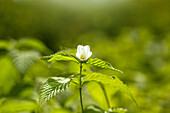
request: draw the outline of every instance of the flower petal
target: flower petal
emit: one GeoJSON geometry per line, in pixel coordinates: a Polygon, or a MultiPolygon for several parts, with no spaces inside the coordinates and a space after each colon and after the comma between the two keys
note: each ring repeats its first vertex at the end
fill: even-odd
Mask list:
{"type": "Polygon", "coordinates": [[[80,54],[79,52],[80,56],[84,55],[82,56],[86,57],[86,52],[83,46],[80,48],[80,54]]]}
{"type": "Polygon", "coordinates": [[[90,48],[89,45],[85,45],[87,46],[84,46],[85,50],[88,52],[90,52],[90,48]]]}
{"type": "Polygon", "coordinates": [[[77,50],[76,57],[78,58],[82,61],[87,60],[92,54],[92,52],[90,52],[90,48],[89,45],[84,46],[80,45],[77,46],[77,50]]]}
{"type": "Polygon", "coordinates": [[[87,57],[90,51],[90,49],[89,45],[85,45],[87,46],[84,46],[85,52],[86,57],[87,57]]]}
{"type": "Polygon", "coordinates": [[[78,45],[77,48],[77,53],[79,53],[80,55],[81,49],[82,48],[84,47],[82,45],[78,45]]]}
{"type": "Polygon", "coordinates": [[[76,57],[80,59],[80,54],[78,53],[76,53],[76,57]]]}
{"type": "Polygon", "coordinates": [[[90,56],[91,58],[92,52],[89,52],[87,58],[86,56],[86,61],[90,56]]]}

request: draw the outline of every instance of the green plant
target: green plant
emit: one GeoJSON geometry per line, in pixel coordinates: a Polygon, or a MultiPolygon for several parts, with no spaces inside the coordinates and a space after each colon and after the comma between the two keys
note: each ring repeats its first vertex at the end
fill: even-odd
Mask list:
{"type": "Polygon", "coordinates": [[[46,82],[41,86],[40,93],[40,103],[43,104],[47,102],[50,98],[62,92],[67,88],[69,87],[69,85],[71,82],[77,85],[79,89],[80,98],[80,102],[82,113],[90,113],[87,106],[86,111],[83,106],[82,91],[83,86],[87,83],[92,82],[96,82],[100,84],[101,88],[103,91],[106,101],[108,109],[108,111],[107,111],[100,109],[99,111],[107,113],[118,112],[127,112],[125,111],[127,110],[111,108],[114,106],[110,106],[109,100],[106,93],[105,87],[108,87],[114,90],[119,90],[124,93],[130,96],[134,101],[137,104],[131,92],[127,86],[119,79],[114,75],[110,76],[100,73],[83,71],[83,67],[87,64],[98,67],[104,69],[108,69],[122,73],[124,73],[123,72],[115,68],[113,68],[111,64],[107,62],[97,58],[91,59],[93,58],[90,58],[92,54],[92,52],[90,52],[90,48],[87,44],[87,46],[83,46],[79,45],[77,48],[77,52],[75,57],[75,50],[67,50],[58,52],[55,54],[49,56],[45,56],[41,58],[44,60],[47,60],[48,62],[59,61],[70,61],[74,62],[78,64],[80,68],[79,73],[70,74],[70,76],[66,77],[52,77],[48,78],[46,82]]]}

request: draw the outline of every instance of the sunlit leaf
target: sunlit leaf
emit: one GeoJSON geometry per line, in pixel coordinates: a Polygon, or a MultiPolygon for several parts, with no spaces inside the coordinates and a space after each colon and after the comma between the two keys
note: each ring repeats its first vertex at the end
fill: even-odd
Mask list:
{"type": "Polygon", "coordinates": [[[61,55],[57,55],[53,56],[49,61],[48,59],[49,62],[54,61],[70,61],[77,62],[78,64],[78,62],[75,58],[68,56],[66,56],[62,54],[61,55]]]}
{"type": "Polygon", "coordinates": [[[123,108],[114,108],[112,109],[110,108],[108,111],[112,111],[108,113],[126,113],[128,110],[123,108]],[[113,112],[112,112],[113,111],[113,112]]]}
{"type": "Polygon", "coordinates": [[[98,82],[102,84],[107,87],[113,88],[115,91],[115,89],[119,90],[123,93],[127,94],[128,95],[133,99],[136,104],[137,104],[130,90],[127,86],[128,85],[126,85],[120,80],[115,76],[112,76],[112,77],[99,73],[89,73],[91,74],[87,74],[83,80],[83,84],[84,83],[92,81],[98,82]]]}
{"type": "Polygon", "coordinates": [[[113,68],[111,64],[107,62],[97,58],[94,59],[90,58],[87,62],[87,64],[90,64],[100,68],[113,70],[116,71],[121,72],[119,73],[123,73],[123,72],[115,68],[113,68]]]}
{"type": "Polygon", "coordinates": [[[49,99],[56,95],[61,93],[62,92],[69,86],[70,82],[71,79],[62,77],[53,77],[49,78],[41,87],[40,92],[40,103],[42,104],[46,103],[49,99]]]}
{"type": "Polygon", "coordinates": [[[88,82],[86,85],[87,88],[91,97],[99,103],[101,108],[107,110],[108,107],[107,104],[105,97],[105,96],[101,87],[99,83],[97,82],[93,82],[95,81],[91,82],[88,82]]]}
{"type": "Polygon", "coordinates": [[[71,61],[79,63],[78,62],[77,56],[76,58],[73,54],[74,53],[69,52],[72,50],[66,50],[68,51],[64,50],[66,51],[61,51],[49,56],[45,56],[40,59],[45,60],[46,60],[50,62],[53,61],[71,61]]]}

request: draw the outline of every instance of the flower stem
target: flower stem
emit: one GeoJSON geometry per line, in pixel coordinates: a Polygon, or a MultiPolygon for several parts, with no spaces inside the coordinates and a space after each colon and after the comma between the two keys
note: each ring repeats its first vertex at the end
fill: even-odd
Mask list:
{"type": "Polygon", "coordinates": [[[99,83],[103,91],[106,101],[108,108],[110,108],[110,105],[108,97],[106,91],[104,87],[101,83],[99,83]]]}
{"type": "Polygon", "coordinates": [[[82,80],[81,82],[82,70],[82,63],[80,63],[80,74],[79,83],[80,81],[79,86],[80,97],[80,101],[82,112],[83,113],[84,113],[83,108],[82,93],[82,82],[81,84],[82,80]]]}

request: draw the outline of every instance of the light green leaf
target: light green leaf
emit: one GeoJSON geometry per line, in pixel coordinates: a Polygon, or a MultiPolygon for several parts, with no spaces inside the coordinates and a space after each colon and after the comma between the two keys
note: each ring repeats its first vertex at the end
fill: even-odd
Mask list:
{"type": "Polygon", "coordinates": [[[0,95],[9,95],[11,90],[16,83],[17,77],[19,76],[17,76],[19,73],[15,66],[13,64],[13,62],[12,62],[10,57],[6,55],[5,56],[1,56],[0,61],[0,68],[1,66],[0,71],[1,69],[0,74],[0,95]]]}
{"type": "Polygon", "coordinates": [[[21,73],[25,73],[35,62],[37,60],[40,58],[40,53],[36,51],[31,51],[33,50],[29,51],[21,51],[14,49],[13,49],[9,51],[9,55],[10,55],[14,64],[21,73]]]}
{"type": "Polygon", "coordinates": [[[79,61],[77,57],[75,57],[73,53],[74,53],[72,49],[68,50],[61,51],[49,56],[45,56],[40,59],[45,60],[46,60],[50,62],[53,61],[72,61],[78,63],[79,63],[79,61]]]}
{"type": "Polygon", "coordinates": [[[36,102],[23,100],[3,100],[5,101],[1,104],[0,109],[0,113],[30,113],[36,109],[36,102]]]}
{"type": "Polygon", "coordinates": [[[107,62],[97,58],[92,59],[91,57],[86,63],[89,64],[93,65],[100,68],[113,70],[116,71],[121,72],[119,73],[123,73],[123,72],[115,68],[113,68],[111,64],[107,62]]]}
{"type": "Polygon", "coordinates": [[[89,73],[91,74],[87,74],[83,80],[82,84],[83,82],[83,84],[87,82],[93,81],[98,82],[102,84],[107,87],[113,88],[115,91],[115,89],[119,90],[123,93],[127,94],[128,95],[133,99],[136,104],[137,106],[137,104],[130,90],[127,86],[128,85],[126,85],[120,80],[115,76],[109,76],[99,73],[89,73]]]}
{"type": "Polygon", "coordinates": [[[99,103],[101,108],[105,110],[109,109],[108,108],[105,96],[101,87],[99,83],[97,82],[93,82],[95,81],[91,82],[88,82],[86,85],[87,88],[91,97],[99,103]],[[101,95],[98,95],[99,94],[101,95]]]}
{"type": "Polygon", "coordinates": [[[74,58],[69,56],[65,56],[66,54],[65,55],[61,54],[62,55],[57,55],[53,56],[49,61],[48,59],[49,62],[54,61],[72,61],[78,63],[78,61],[74,58]]]}
{"type": "Polygon", "coordinates": [[[7,49],[13,44],[11,42],[3,40],[0,40],[0,49],[7,49]]]}
{"type": "Polygon", "coordinates": [[[46,56],[41,57],[41,60],[43,60],[47,61],[51,59],[54,55],[57,55],[57,53],[52,55],[46,56]]]}
{"type": "Polygon", "coordinates": [[[49,78],[41,87],[40,92],[40,103],[42,104],[46,103],[49,99],[56,95],[61,93],[62,92],[69,86],[71,79],[62,77],[53,77],[49,78]]]}
{"type": "Polygon", "coordinates": [[[105,111],[99,107],[94,105],[90,105],[86,107],[85,112],[86,113],[105,113],[105,111]]]}
{"type": "Polygon", "coordinates": [[[110,108],[107,110],[103,110],[103,109],[99,107],[94,105],[89,105],[91,106],[87,106],[85,110],[85,113],[126,113],[127,111],[127,109],[121,108],[110,108]]]}
{"type": "Polygon", "coordinates": [[[124,108],[115,108],[111,109],[111,108],[107,111],[111,111],[108,113],[112,113],[113,110],[113,113],[124,113],[128,112],[128,110],[124,108]]]}

